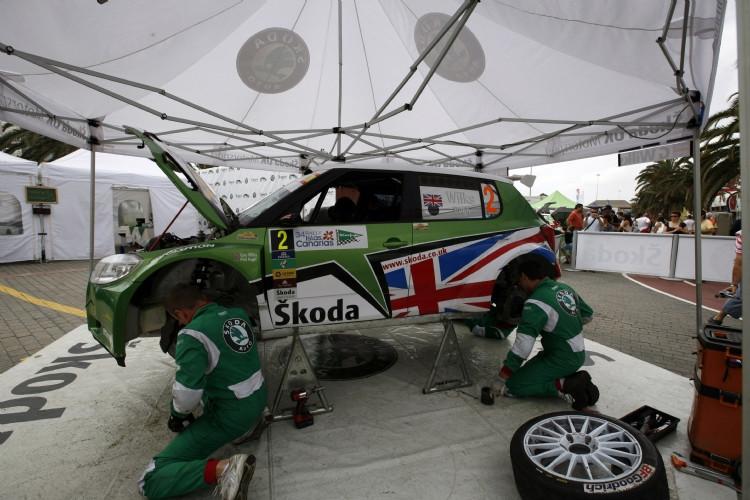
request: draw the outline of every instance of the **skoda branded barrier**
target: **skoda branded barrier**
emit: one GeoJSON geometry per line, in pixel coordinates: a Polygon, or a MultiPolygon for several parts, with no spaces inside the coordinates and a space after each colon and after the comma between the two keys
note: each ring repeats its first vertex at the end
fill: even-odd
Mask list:
{"type": "MultiPolygon", "coordinates": [[[[682,279],[695,279],[695,235],[673,235],[630,233],[612,233],[576,231],[574,235],[572,268],[578,270],[624,272],[636,274],[682,279]]],[[[732,265],[735,253],[734,247],[735,237],[711,236],[701,237],[702,275],[703,279],[709,281],[730,282],[732,265]]]]}

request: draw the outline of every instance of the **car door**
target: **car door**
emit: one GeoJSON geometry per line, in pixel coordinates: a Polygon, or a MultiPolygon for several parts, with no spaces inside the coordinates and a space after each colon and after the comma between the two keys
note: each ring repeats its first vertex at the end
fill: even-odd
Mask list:
{"type": "Polygon", "coordinates": [[[408,300],[405,315],[420,315],[459,311],[470,312],[487,310],[495,280],[501,268],[502,240],[509,235],[500,232],[504,229],[500,218],[503,208],[495,183],[476,177],[424,173],[417,176],[418,196],[420,207],[418,215],[419,221],[413,224],[413,253],[408,256],[405,266],[405,273],[409,282],[408,300]]]}
{"type": "Polygon", "coordinates": [[[267,270],[272,282],[269,298],[272,320],[275,328],[378,319],[390,317],[390,300],[381,262],[405,253],[411,244],[412,224],[401,220],[404,174],[397,171],[345,170],[332,180],[315,179],[320,185],[300,202],[299,222],[287,227],[269,228],[267,270]]]}

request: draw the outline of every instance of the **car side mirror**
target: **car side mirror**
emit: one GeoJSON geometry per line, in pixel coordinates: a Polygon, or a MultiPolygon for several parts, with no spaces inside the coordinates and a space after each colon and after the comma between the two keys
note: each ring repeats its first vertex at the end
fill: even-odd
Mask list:
{"type": "Polygon", "coordinates": [[[279,220],[282,225],[289,226],[296,226],[301,224],[302,220],[299,213],[291,213],[283,215],[279,220]]]}

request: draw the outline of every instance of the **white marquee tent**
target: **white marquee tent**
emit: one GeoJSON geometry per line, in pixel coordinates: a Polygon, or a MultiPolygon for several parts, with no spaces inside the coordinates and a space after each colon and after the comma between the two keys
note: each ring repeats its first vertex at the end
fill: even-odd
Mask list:
{"type": "Polygon", "coordinates": [[[40,216],[32,215],[32,204],[26,203],[25,187],[37,185],[37,164],[33,162],[0,152],[0,263],[4,263],[25,260],[39,260],[41,253],[41,247],[38,240],[38,233],[43,232],[40,216]]]}
{"type": "MultiPolygon", "coordinates": [[[[94,258],[101,258],[114,253],[119,241],[119,228],[120,206],[124,201],[134,200],[142,206],[144,215],[153,214],[153,231],[157,236],[166,228],[187,200],[151,160],[111,154],[97,154],[96,160],[94,258]]],[[[88,151],[79,150],[57,160],[39,165],[44,185],[57,188],[59,203],[51,206],[51,214],[46,216],[49,233],[46,260],[72,260],[89,258],[90,211],[90,155],[88,151]]],[[[188,204],[168,231],[182,238],[193,236],[197,233],[200,217],[192,206],[188,204]]]]}
{"type": "Polygon", "coordinates": [[[571,3],[546,0],[321,0],[314,2],[299,0],[182,0],[111,2],[60,0],[53,2],[4,2],[0,31],[0,119],[83,148],[139,156],[138,141],[124,133],[123,124],[149,130],[182,150],[188,160],[206,164],[253,167],[257,159],[271,158],[295,167],[298,162],[356,161],[364,158],[395,157],[418,163],[471,169],[477,162],[486,170],[503,174],[509,169],[583,158],[691,138],[709,109],[726,0],[579,0],[571,3]]]}

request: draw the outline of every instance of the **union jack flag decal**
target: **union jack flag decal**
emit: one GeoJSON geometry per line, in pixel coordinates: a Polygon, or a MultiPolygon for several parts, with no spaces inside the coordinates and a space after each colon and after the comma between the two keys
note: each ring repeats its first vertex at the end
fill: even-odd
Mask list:
{"type": "Polygon", "coordinates": [[[489,310],[492,291],[498,274],[513,258],[530,253],[539,254],[551,262],[555,261],[554,255],[539,228],[531,228],[482,238],[445,247],[445,252],[433,252],[431,258],[419,254],[383,263],[393,317],[432,314],[444,312],[480,312],[489,310]]]}
{"type": "Polygon", "coordinates": [[[442,195],[438,194],[423,194],[423,200],[424,206],[429,207],[442,207],[443,205],[442,195]]]}

